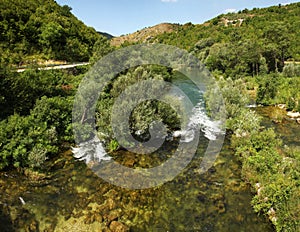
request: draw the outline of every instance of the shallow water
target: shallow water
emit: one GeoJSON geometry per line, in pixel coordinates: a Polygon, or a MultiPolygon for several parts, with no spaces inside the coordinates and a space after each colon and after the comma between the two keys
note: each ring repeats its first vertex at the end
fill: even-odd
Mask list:
{"type": "MultiPolygon", "coordinates": [[[[265,218],[257,216],[253,211],[250,202],[252,197],[249,187],[243,183],[240,177],[239,164],[233,157],[229,146],[225,145],[214,166],[207,173],[200,175],[197,172],[201,158],[202,148],[200,147],[192,163],[183,172],[172,181],[154,189],[130,191],[116,187],[104,182],[87,168],[83,162],[74,161],[71,153],[67,152],[53,166],[49,166],[49,172],[55,173],[42,180],[30,181],[12,173],[2,174],[0,178],[2,211],[12,217],[17,230],[35,225],[39,230],[58,231],[62,228],[71,228],[81,232],[78,227],[85,228],[84,224],[71,223],[73,218],[89,223],[100,222],[97,228],[104,227],[112,220],[118,220],[129,226],[132,231],[274,231],[265,218]],[[18,197],[22,197],[27,204],[23,205],[18,197]]],[[[124,155],[129,155],[124,151],[124,155]]],[[[119,152],[118,156],[123,155],[119,152]]]]}
{"type": "MultiPolygon", "coordinates": [[[[142,190],[129,190],[114,186],[106,182],[93,173],[83,161],[75,160],[71,151],[64,152],[58,159],[49,161],[46,167],[44,176],[29,174],[30,179],[13,172],[0,173],[0,231],[106,231],[112,225],[112,221],[121,222],[123,226],[133,232],[146,231],[205,231],[212,232],[217,231],[226,232],[259,231],[270,232],[274,230],[270,223],[265,217],[255,214],[250,204],[252,196],[250,187],[241,180],[240,165],[226,141],[213,167],[203,174],[199,174],[199,168],[208,140],[202,132],[198,149],[191,163],[185,168],[183,172],[171,181],[155,188],[142,190]]],[[[153,155],[138,155],[122,150],[111,154],[112,158],[121,164],[130,167],[147,167],[156,166],[170,157],[177,145],[175,141],[164,144],[166,145],[153,155]]],[[[179,78],[177,82],[188,92],[188,85],[193,93],[199,93],[189,82],[179,78]]]]}
{"type": "Polygon", "coordinates": [[[300,124],[297,123],[296,120],[288,117],[285,110],[279,110],[278,107],[270,106],[266,107],[257,107],[253,109],[257,112],[257,113],[263,117],[263,119],[262,124],[267,128],[274,128],[275,131],[279,136],[282,140],[284,145],[293,146],[300,146],[300,124]],[[275,123],[274,120],[274,113],[275,111],[279,111],[281,115],[280,116],[281,122],[279,123],[275,123]]]}

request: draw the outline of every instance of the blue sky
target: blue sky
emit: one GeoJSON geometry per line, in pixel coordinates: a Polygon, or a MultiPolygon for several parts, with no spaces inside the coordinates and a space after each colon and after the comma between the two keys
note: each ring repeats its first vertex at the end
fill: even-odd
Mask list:
{"type": "Polygon", "coordinates": [[[68,5],[72,8],[72,12],[81,20],[86,24],[95,28],[96,30],[109,33],[115,36],[134,32],[138,30],[164,22],[177,23],[183,24],[189,22],[196,24],[204,22],[220,14],[228,11],[241,10],[246,8],[251,9],[255,7],[263,7],[294,2],[298,2],[299,0],[295,1],[291,0],[210,0],[55,0],[61,5],[68,5]]]}

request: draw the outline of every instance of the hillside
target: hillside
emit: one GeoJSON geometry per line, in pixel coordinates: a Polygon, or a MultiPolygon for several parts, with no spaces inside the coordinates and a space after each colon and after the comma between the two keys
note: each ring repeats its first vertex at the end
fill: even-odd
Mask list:
{"type": "Polygon", "coordinates": [[[0,5],[0,20],[1,36],[0,49],[2,61],[18,64],[32,61],[53,59],[54,60],[77,61],[88,61],[92,53],[93,45],[100,36],[93,28],[87,26],[73,15],[69,6],[60,6],[53,0],[1,0],[0,5]]]}
{"type": "MultiPolygon", "coordinates": [[[[53,0],[0,0],[0,53],[0,231],[223,231],[300,231],[300,152],[299,141],[300,115],[300,41],[299,27],[300,3],[261,9],[245,10],[235,13],[221,15],[200,25],[189,23],[182,25],[165,23],[144,29],[135,33],[110,40],[111,35],[86,26],[74,16],[69,6],[60,6],[53,0]],[[129,68],[127,64],[148,63],[150,56],[140,52],[127,53],[116,59],[105,59],[110,65],[94,64],[104,56],[119,48],[142,42],[170,44],[185,49],[200,59],[211,71],[221,92],[221,97],[213,84],[200,89],[176,69],[158,65],[141,65],[129,68]],[[187,153],[193,155],[191,163],[172,180],[166,162],[180,151],[185,161],[187,153]],[[37,68],[35,64],[60,64],[69,61],[88,61],[90,65],[65,70],[37,68]],[[156,175],[146,171],[144,176],[132,175],[128,170],[152,169],[160,166],[168,171],[166,178],[162,178],[164,174],[159,169],[156,175]],[[213,162],[208,155],[217,153],[224,134],[225,142],[215,163],[204,173],[207,165],[213,162]],[[156,145],[159,140],[163,142],[161,147],[150,154],[136,154],[149,150],[142,144],[156,145]],[[226,133],[219,134],[224,128],[213,115],[224,110],[226,133]],[[141,189],[154,176],[167,180],[165,184],[156,185],[160,180],[150,181],[156,188],[141,189]],[[113,175],[109,179],[101,178],[99,170],[106,165],[113,175]],[[127,68],[112,77],[107,70],[117,71],[125,59],[127,68]],[[124,173],[110,165],[107,158],[127,168],[124,173]],[[22,73],[10,68],[33,62],[22,73]],[[170,89],[170,84],[179,88],[193,104],[187,104],[180,91],[170,89]],[[257,114],[257,109],[268,113],[269,118],[261,118],[264,114],[257,114]],[[134,181],[127,190],[124,184],[129,180],[134,181]],[[206,132],[216,135],[215,142],[206,132]],[[254,100],[260,107],[251,108],[254,100]],[[261,215],[257,218],[250,206],[261,215]],[[295,119],[287,118],[287,113],[294,115],[295,119]],[[251,201],[249,185],[254,196],[251,201]],[[214,149],[205,151],[205,145],[214,149]],[[120,177],[120,184],[114,185],[120,177]],[[167,137],[161,135],[167,131],[167,137]],[[127,60],[134,55],[135,59],[127,60]]],[[[186,60],[184,53],[176,52],[180,60],[195,64],[192,59],[186,60]]],[[[162,61],[168,59],[168,54],[163,53],[162,61]]],[[[172,168],[178,172],[176,163],[172,168]]],[[[183,162],[177,162],[181,169],[183,162]]]]}
{"type": "Polygon", "coordinates": [[[108,33],[104,32],[99,32],[97,33],[103,36],[108,39],[110,39],[114,38],[114,36],[108,33]]]}
{"type": "Polygon", "coordinates": [[[236,13],[223,14],[202,24],[195,25],[188,23],[183,25],[171,24],[162,24],[139,31],[128,35],[115,38],[111,41],[111,45],[118,46],[126,41],[129,43],[148,42],[162,43],[176,46],[187,50],[195,55],[213,71],[216,70],[230,76],[243,75],[241,74],[257,75],[265,72],[282,71],[284,66],[285,60],[291,62],[300,60],[300,23],[299,19],[300,11],[300,3],[293,3],[295,4],[281,5],[261,9],[255,8],[251,10],[245,9],[236,13]]]}
{"type": "Polygon", "coordinates": [[[131,43],[142,42],[146,42],[152,39],[159,34],[168,33],[175,31],[179,26],[178,24],[162,23],[151,27],[145,28],[134,33],[118,37],[113,38],[111,41],[111,45],[114,46],[119,46],[125,42],[131,43]]]}

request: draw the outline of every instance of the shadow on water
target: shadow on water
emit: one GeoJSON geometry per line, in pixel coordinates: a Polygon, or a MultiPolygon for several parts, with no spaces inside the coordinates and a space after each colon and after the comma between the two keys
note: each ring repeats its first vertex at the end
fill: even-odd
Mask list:
{"type": "Polygon", "coordinates": [[[5,206],[1,205],[0,206],[0,231],[5,232],[10,232],[14,231],[12,224],[11,218],[10,217],[8,213],[4,211],[7,211],[5,210],[5,206]]]}

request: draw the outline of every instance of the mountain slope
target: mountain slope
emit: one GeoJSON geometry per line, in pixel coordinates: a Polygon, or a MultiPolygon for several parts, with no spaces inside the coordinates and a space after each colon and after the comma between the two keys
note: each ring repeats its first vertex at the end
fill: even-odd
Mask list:
{"type": "Polygon", "coordinates": [[[259,73],[265,64],[268,66],[268,71],[282,70],[285,60],[300,60],[300,22],[299,18],[300,12],[300,2],[283,6],[281,5],[267,8],[250,10],[246,9],[237,13],[223,14],[201,25],[186,24],[181,26],[176,30],[170,33],[158,35],[150,41],[174,45],[192,52],[208,65],[212,70],[216,69],[223,72],[227,71],[229,75],[233,74],[232,69],[239,66],[239,68],[248,73],[259,73]]]}
{"type": "Polygon", "coordinates": [[[0,21],[1,37],[0,50],[2,54],[2,58],[12,63],[18,63],[30,60],[43,59],[54,59],[70,61],[87,61],[91,54],[93,45],[100,35],[92,28],[85,25],[72,14],[70,6],[60,6],[53,0],[1,0],[0,5],[0,21]]]}
{"type": "Polygon", "coordinates": [[[132,34],[116,38],[111,41],[111,45],[118,46],[124,42],[133,43],[147,42],[152,43],[162,43],[172,45],[187,50],[195,55],[213,71],[221,72],[227,76],[250,75],[256,75],[268,72],[282,71],[285,61],[300,61],[300,22],[299,18],[300,12],[300,3],[292,3],[294,4],[281,5],[260,9],[255,8],[251,10],[245,9],[236,13],[223,14],[203,24],[195,25],[189,23],[182,25],[166,24],[168,29],[161,30],[155,29],[161,25],[152,27],[136,32],[132,34]]]}
{"type": "Polygon", "coordinates": [[[162,23],[151,27],[145,28],[134,33],[118,37],[113,38],[111,41],[111,45],[115,46],[119,46],[125,42],[131,43],[142,42],[146,42],[150,40],[156,36],[160,34],[173,32],[173,31],[177,29],[179,25],[178,24],[162,23]]]}

